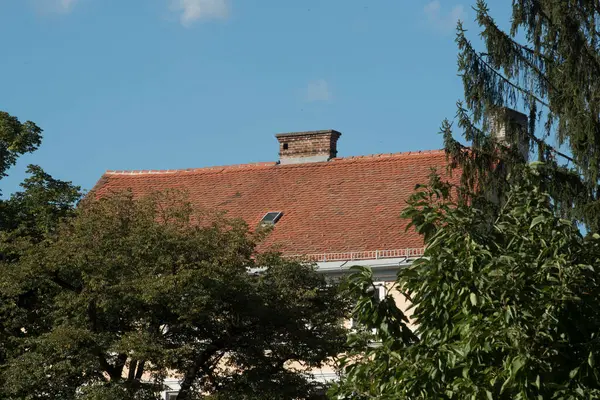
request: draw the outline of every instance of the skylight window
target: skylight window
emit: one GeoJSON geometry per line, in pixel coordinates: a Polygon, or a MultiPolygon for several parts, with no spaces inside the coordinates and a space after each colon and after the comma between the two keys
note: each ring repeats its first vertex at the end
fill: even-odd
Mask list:
{"type": "Polygon", "coordinates": [[[268,212],[261,220],[261,224],[270,225],[274,225],[281,217],[283,213],[281,212],[268,212]]]}

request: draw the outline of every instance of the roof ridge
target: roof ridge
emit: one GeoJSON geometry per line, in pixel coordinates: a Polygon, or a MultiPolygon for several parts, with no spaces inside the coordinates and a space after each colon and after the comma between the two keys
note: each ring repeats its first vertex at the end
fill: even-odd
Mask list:
{"type": "Polygon", "coordinates": [[[277,162],[256,162],[258,163],[235,164],[194,168],[173,169],[159,170],[107,170],[104,174],[117,175],[140,175],[157,174],[182,173],[191,172],[189,173],[204,171],[216,171],[231,170],[257,167],[265,167],[277,165],[277,162]]]}
{"type": "Polygon", "coordinates": [[[407,156],[430,155],[445,154],[445,149],[434,149],[432,150],[425,150],[413,151],[390,153],[381,153],[364,155],[341,157],[337,157],[331,160],[333,161],[356,160],[366,159],[381,158],[394,158],[407,156]]]}
{"type": "Polygon", "coordinates": [[[406,157],[432,155],[444,154],[446,152],[442,149],[426,150],[391,153],[382,153],[366,155],[339,157],[334,158],[329,162],[294,163],[281,165],[277,162],[263,162],[202,167],[198,168],[173,169],[161,170],[106,170],[105,175],[143,175],[162,174],[183,173],[206,172],[218,172],[231,171],[278,166],[286,168],[293,167],[313,167],[324,166],[346,162],[366,161],[378,159],[392,159],[406,157]]]}

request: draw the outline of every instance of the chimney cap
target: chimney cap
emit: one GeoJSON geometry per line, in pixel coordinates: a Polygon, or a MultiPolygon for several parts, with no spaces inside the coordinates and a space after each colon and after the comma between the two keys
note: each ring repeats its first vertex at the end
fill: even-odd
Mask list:
{"type": "Polygon", "coordinates": [[[302,131],[298,132],[280,133],[275,135],[276,138],[284,138],[298,136],[320,135],[323,134],[334,134],[338,136],[338,137],[341,136],[341,132],[331,129],[328,129],[324,130],[302,131]]]}

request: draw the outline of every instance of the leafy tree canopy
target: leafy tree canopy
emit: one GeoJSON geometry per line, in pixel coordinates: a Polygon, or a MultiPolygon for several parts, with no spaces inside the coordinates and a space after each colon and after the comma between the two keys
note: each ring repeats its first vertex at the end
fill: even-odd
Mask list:
{"type": "Polygon", "coordinates": [[[442,131],[451,166],[460,172],[460,185],[454,189],[434,176],[428,186],[417,189],[404,214],[425,240],[425,257],[399,272],[397,286],[413,304],[411,321],[389,300],[378,302],[368,294],[373,281],[369,269],[358,269],[352,278],[351,290],[362,296],[354,315],[368,328],[376,328],[375,342],[351,334],[349,342],[352,348],[345,360],[344,378],[331,392],[334,397],[353,399],[590,399],[600,398],[598,367],[599,295],[598,274],[600,211],[600,97],[599,6],[597,1],[513,0],[510,31],[500,29],[485,1],[478,0],[474,8],[484,48],[476,49],[460,22],[457,29],[458,65],[464,88],[464,100],[458,103],[457,124],[465,143],[455,139],[452,124],[444,120],[442,131]],[[523,126],[507,107],[524,112],[529,122],[523,126]],[[533,152],[540,162],[529,168],[524,162],[533,152]],[[506,127],[507,140],[498,140],[500,125],[506,127]],[[579,222],[586,226],[586,237],[577,227],[579,222]]]}
{"type": "Polygon", "coordinates": [[[21,123],[18,118],[12,116],[6,112],[0,110],[0,177],[6,176],[7,170],[15,164],[19,156],[26,153],[30,153],[36,150],[41,143],[42,135],[42,129],[38,127],[35,123],[29,121],[21,123]]]}
{"type": "Polygon", "coordinates": [[[398,274],[398,286],[413,304],[412,323],[416,326],[413,336],[406,318],[392,301],[375,302],[366,290],[372,283],[369,269],[358,269],[353,277],[353,290],[364,294],[355,315],[368,327],[378,329],[376,342],[350,341],[353,348],[346,359],[344,380],[331,391],[335,398],[364,399],[592,399],[600,397],[600,373],[596,365],[600,353],[598,305],[600,301],[600,283],[597,270],[600,256],[600,235],[583,236],[570,220],[562,219],[555,214],[549,194],[540,189],[540,180],[544,172],[534,167],[519,172],[496,219],[491,222],[479,208],[453,203],[449,186],[436,179],[412,196],[405,214],[426,240],[425,256],[398,274]]]}
{"type": "MultiPolygon", "coordinates": [[[[8,264],[15,262],[32,244],[44,241],[56,228],[61,221],[71,215],[81,195],[80,188],[69,183],[54,179],[38,166],[30,165],[27,171],[29,176],[21,185],[21,190],[4,199],[0,199],[0,276],[8,273],[8,264]]],[[[29,334],[45,329],[46,319],[42,305],[46,301],[28,288],[22,291],[18,297],[7,297],[0,288],[0,370],[4,368],[6,360],[15,350],[14,338],[22,333],[19,329],[26,326],[29,334]]],[[[42,130],[30,121],[22,123],[15,117],[0,111],[0,178],[6,176],[8,169],[16,163],[19,156],[26,153],[35,151],[40,144],[42,130]]]]}
{"type": "Polygon", "coordinates": [[[340,323],[348,307],[335,286],[330,284],[309,265],[282,258],[276,254],[257,254],[255,245],[261,238],[261,232],[252,233],[244,223],[208,213],[196,213],[181,195],[170,193],[135,200],[131,193],[121,193],[98,200],[86,199],[74,212],[74,217],[65,221],[45,239],[18,248],[19,258],[0,266],[5,272],[0,278],[0,293],[5,299],[2,309],[10,335],[6,361],[0,369],[0,390],[4,399],[156,399],[167,374],[174,374],[182,379],[179,399],[190,399],[209,394],[219,398],[254,399],[308,399],[317,395],[317,387],[306,372],[337,354],[344,342],[345,332],[340,323]],[[35,299],[35,309],[27,308],[22,299],[35,299]]]}
{"type": "MultiPolygon", "coordinates": [[[[72,183],[56,180],[37,165],[29,165],[26,172],[29,176],[21,185],[22,190],[13,194],[7,199],[0,199],[0,235],[4,236],[5,241],[9,236],[13,241],[18,238],[39,241],[56,227],[60,220],[68,216],[81,196],[80,187],[72,185],[72,183]]],[[[42,129],[30,121],[22,123],[19,119],[3,111],[0,111],[0,178],[7,176],[8,169],[16,164],[19,156],[36,151],[42,141],[42,129]]],[[[7,256],[1,248],[2,256],[7,256]]]]}

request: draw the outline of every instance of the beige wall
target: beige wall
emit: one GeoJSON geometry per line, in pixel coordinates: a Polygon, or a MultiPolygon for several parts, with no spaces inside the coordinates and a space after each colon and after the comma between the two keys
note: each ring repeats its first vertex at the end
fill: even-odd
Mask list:
{"type": "Polygon", "coordinates": [[[410,303],[408,299],[398,290],[398,286],[391,282],[386,282],[385,285],[387,290],[389,294],[391,294],[394,299],[396,304],[400,310],[404,312],[404,313],[408,318],[411,324],[408,324],[409,328],[414,329],[415,327],[412,318],[412,310],[409,309],[410,303]]]}
{"type": "MultiPolygon", "coordinates": [[[[375,282],[375,286],[383,286],[385,293],[390,295],[394,298],[395,302],[399,309],[403,311],[410,321],[409,328],[414,329],[415,326],[411,317],[412,315],[412,310],[409,310],[410,303],[407,298],[398,291],[398,288],[395,282],[375,282]]],[[[317,378],[320,376],[331,376],[336,373],[335,366],[335,362],[332,361],[330,364],[322,368],[314,370],[313,372],[317,378]]],[[[351,326],[351,321],[346,321],[345,326],[350,329],[351,326]]]]}

